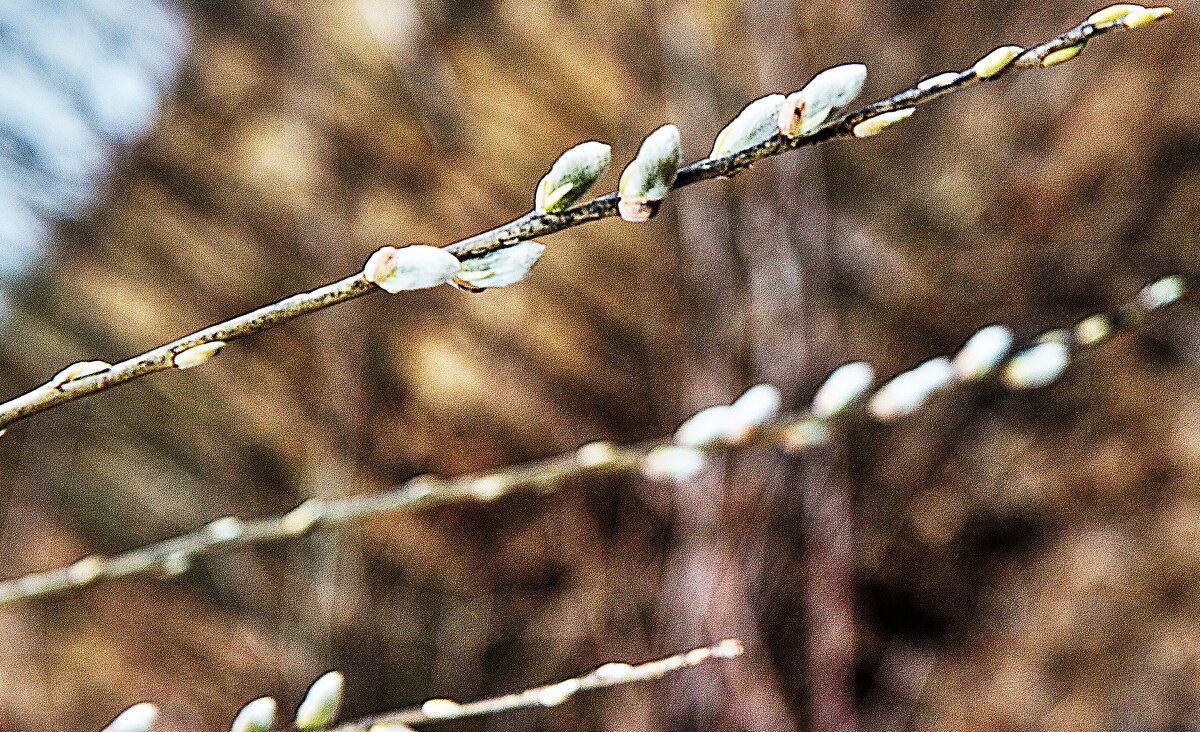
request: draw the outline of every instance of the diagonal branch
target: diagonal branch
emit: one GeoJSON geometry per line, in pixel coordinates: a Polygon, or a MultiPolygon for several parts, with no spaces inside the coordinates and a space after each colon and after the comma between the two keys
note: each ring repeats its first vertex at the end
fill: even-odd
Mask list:
{"type": "MultiPolygon", "coordinates": [[[[297,317],[363,296],[375,288],[359,273],[311,291],[296,295],[204,329],[111,366],[104,364],[79,370],[76,378],[60,377],[0,405],[0,430],[20,419],[55,406],[154,372],[177,367],[176,355],[205,344],[219,345],[275,326],[297,317]]],[[[723,157],[702,159],[680,169],[673,188],[680,188],[704,180],[730,176],[751,167],[754,162],[801,147],[817,144],[831,139],[852,137],[858,124],[886,113],[919,106],[946,94],[1020,70],[1042,66],[1049,56],[1086,43],[1090,38],[1126,27],[1120,19],[1094,24],[1087,21],[1053,39],[1028,49],[985,79],[971,69],[945,75],[935,87],[918,85],[848,114],[807,135],[789,139],[778,134],[757,145],[723,157]]],[[[557,213],[529,213],[509,223],[443,247],[464,261],[527,240],[616,215],[619,196],[612,193],[557,213]]]]}
{"type": "Polygon", "coordinates": [[[459,719],[520,709],[556,706],[579,692],[656,679],[677,671],[717,660],[738,658],[743,652],[742,644],[734,639],[725,639],[711,646],[699,648],[672,656],[636,665],[621,663],[607,663],[581,676],[507,695],[471,702],[460,703],[447,699],[428,700],[421,707],[369,716],[331,728],[326,732],[364,732],[379,724],[382,730],[388,725],[418,725],[426,723],[459,719]]]}
{"type": "Polygon", "coordinates": [[[774,446],[800,453],[825,444],[832,430],[846,423],[871,419],[888,422],[923,406],[932,394],[952,386],[969,387],[988,375],[1000,377],[991,383],[1015,390],[1037,388],[1053,382],[1069,362],[1071,353],[1092,347],[1109,337],[1113,330],[1140,326],[1149,315],[1183,297],[1188,285],[1178,276],[1167,276],[1144,287],[1135,298],[1112,313],[1091,315],[1071,329],[1054,329],[1031,340],[1024,349],[1006,349],[979,371],[947,377],[934,388],[911,386],[920,367],[897,376],[875,388],[847,398],[845,407],[831,411],[816,404],[810,409],[782,415],[765,415],[761,420],[699,442],[683,438],[684,429],[672,436],[627,446],[601,442],[590,443],[573,452],[520,465],[504,467],[490,473],[450,479],[419,475],[392,489],[377,493],[337,499],[309,499],[285,514],[249,520],[225,516],[189,533],[108,557],[87,556],[66,567],[0,582],[0,607],[31,599],[62,594],[97,582],[156,572],[168,578],[188,570],[193,560],[226,549],[295,538],[314,529],[392,513],[474,501],[489,502],[520,492],[554,493],[569,480],[597,475],[641,472],[646,478],[686,480],[704,468],[706,455],[744,448],[774,446]],[[876,408],[871,399],[889,390],[893,393],[914,389],[922,394],[903,411],[876,408]],[[1043,364],[1028,365],[1030,352],[1051,342],[1063,348],[1048,378],[1043,364]],[[1008,368],[1018,363],[1034,375],[1017,382],[1008,368]]]}

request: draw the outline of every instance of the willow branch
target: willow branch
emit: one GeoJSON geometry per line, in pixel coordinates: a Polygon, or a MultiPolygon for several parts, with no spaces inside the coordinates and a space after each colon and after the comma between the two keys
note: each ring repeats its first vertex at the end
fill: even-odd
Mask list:
{"type": "MultiPolygon", "coordinates": [[[[695,447],[678,445],[679,434],[626,446],[595,441],[563,455],[451,479],[427,475],[417,476],[392,489],[372,494],[335,499],[309,499],[285,514],[250,520],[222,517],[192,532],[109,557],[87,556],[68,566],[0,582],[0,607],[31,599],[62,594],[97,582],[156,572],[167,578],[188,570],[195,559],[227,549],[295,538],[311,530],[394,513],[471,502],[491,502],[516,493],[553,493],[572,480],[592,476],[640,471],[648,480],[685,479],[704,467],[704,455],[755,447],[776,447],[799,453],[825,444],[832,430],[848,423],[891,420],[871,411],[869,399],[907,375],[903,374],[852,399],[846,408],[829,415],[814,408],[775,416],[695,447]]],[[[1063,366],[1070,362],[1067,354],[1096,346],[1114,331],[1140,325],[1154,312],[1185,295],[1184,279],[1171,275],[1144,287],[1137,297],[1110,313],[1093,315],[1072,328],[1048,331],[1019,349],[1011,349],[988,368],[991,377],[982,381],[1005,388],[1028,389],[995,377],[1031,346],[1051,339],[1065,347],[1063,366]]],[[[979,383],[979,379],[958,377],[939,386],[938,392],[952,386],[963,388],[979,383]]]]}
{"type": "MultiPolygon", "coordinates": [[[[113,365],[102,364],[102,370],[67,380],[54,380],[0,405],[0,430],[22,418],[145,375],[178,366],[175,358],[187,350],[211,344],[215,346],[279,325],[290,320],[367,294],[375,288],[359,273],[309,292],[301,293],[209,327],[113,365]]],[[[673,188],[680,188],[700,181],[730,176],[747,169],[759,160],[832,139],[852,137],[857,124],[885,113],[921,105],[944,95],[1024,69],[1039,67],[1048,55],[1079,45],[1094,37],[1125,27],[1120,20],[1096,24],[1086,22],[1057,37],[1027,50],[986,80],[970,69],[955,73],[953,78],[934,88],[914,87],[845,115],[811,134],[789,139],[778,134],[760,144],[721,158],[705,158],[680,169],[673,188]]],[[[613,216],[617,213],[618,195],[613,192],[561,212],[525,215],[509,223],[442,247],[465,261],[516,243],[613,216]]]]}
{"type": "Polygon", "coordinates": [[[737,658],[743,651],[741,643],[734,639],[726,639],[716,644],[641,664],[607,663],[581,676],[519,692],[472,702],[460,703],[445,699],[431,700],[416,708],[369,716],[331,728],[328,732],[364,732],[376,725],[418,725],[431,722],[453,720],[520,709],[554,707],[579,692],[656,679],[677,671],[717,660],[737,658]]]}

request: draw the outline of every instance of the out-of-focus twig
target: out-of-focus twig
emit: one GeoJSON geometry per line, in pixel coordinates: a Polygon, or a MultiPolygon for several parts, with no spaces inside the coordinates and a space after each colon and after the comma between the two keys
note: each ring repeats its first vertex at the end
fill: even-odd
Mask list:
{"type": "Polygon", "coordinates": [[[607,663],[581,676],[515,693],[477,701],[460,703],[447,699],[436,699],[425,702],[421,707],[369,716],[331,728],[328,732],[364,732],[378,725],[378,729],[387,729],[387,725],[417,725],[432,722],[458,719],[519,709],[558,706],[576,693],[618,685],[652,680],[680,670],[717,660],[738,658],[743,652],[742,644],[734,639],[727,639],[715,644],[641,664],[607,663]]]}
{"type": "MultiPolygon", "coordinates": [[[[894,378],[870,392],[865,391],[835,413],[816,408],[773,417],[700,444],[692,444],[677,432],[674,436],[627,446],[592,442],[571,453],[480,474],[450,479],[419,475],[388,491],[339,499],[310,499],[283,515],[247,520],[224,516],[193,532],[108,557],[88,556],[69,566],[0,582],[0,607],[28,599],[55,595],[100,581],[153,572],[173,576],[187,570],[193,559],[228,548],[288,539],[302,535],[317,526],[331,526],[399,511],[474,501],[492,501],[519,492],[553,493],[572,478],[639,470],[650,479],[685,479],[704,468],[704,455],[757,446],[777,446],[797,452],[826,444],[831,429],[846,422],[865,418],[896,419],[894,408],[876,409],[870,400],[885,393],[922,387],[911,385],[922,366],[894,378]]],[[[985,371],[1004,375],[997,383],[1021,390],[1051,384],[1066,366],[1072,350],[1089,347],[1107,338],[1114,329],[1139,324],[1152,312],[1184,296],[1184,279],[1170,275],[1146,286],[1132,301],[1110,314],[1095,314],[1070,329],[1051,330],[1033,341],[1031,347],[998,355],[985,371]],[[1049,361],[1032,352],[1052,346],[1049,361]]],[[[977,381],[977,376],[946,377],[935,390],[941,391],[952,384],[977,381]]],[[[934,390],[928,390],[903,415],[919,407],[934,390]]]]}

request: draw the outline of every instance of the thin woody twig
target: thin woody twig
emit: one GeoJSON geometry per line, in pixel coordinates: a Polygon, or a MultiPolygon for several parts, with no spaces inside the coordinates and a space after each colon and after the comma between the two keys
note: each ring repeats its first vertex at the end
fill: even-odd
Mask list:
{"type": "MultiPolygon", "coordinates": [[[[360,297],[376,289],[359,273],[309,292],[298,294],[212,326],[100,370],[88,369],[76,378],[56,379],[0,405],[0,430],[22,418],[145,375],[178,366],[177,355],[206,344],[219,345],[278,325],[294,318],[360,297]]],[[[969,69],[946,77],[939,85],[923,88],[919,85],[857,110],[812,133],[790,139],[777,135],[759,144],[727,156],[703,159],[681,168],[672,188],[680,188],[704,180],[734,175],[762,159],[836,138],[852,137],[858,124],[886,113],[918,106],[951,92],[1000,77],[1017,70],[1040,66],[1047,57],[1087,42],[1091,38],[1125,27],[1120,19],[1094,24],[1085,22],[1058,37],[1028,49],[986,79],[969,69]]],[[[611,193],[557,213],[529,213],[499,227],[445,246],[446,250],[466,260],[531,239],[618,214],[618,195],[611,193]]]]}
{"type": "Polygon", "coordinates": [[[448,699],[433,699],[416,708],[373,715],[330,728],[327,732],[364,732],[373,728],[383,730],[389,725],[417,725],[521,709],[556,706],[579,692],[656,679],[677,671],[717,660],[738,658],[743,652],[742,644],[735,639],[725,639],[713,645],[637,665],[622,663],[607,663],[581,676],[519,692],[472,702],[459,703],[448,699]]]}
{"type": "MultiPolygon", "coordinates": [[[[570,453],[500,469],[493,472],[450,479],[419,475],[388,491],[337,499],[309,499],[285,514],[256,519],[220,518],[192,532],[109,557],[87,556],[68,566],[0,582],[0,607],[31,599],[61,594],[101,581],[157,572],[169,577],[186,571],[194,559],[226,549],[295,538],[313,529],[396,512],[475,501],[490,502],[520,492],[554,493],[569,480],[595,475],[626,473],[639,470],[652,479],[679,477],[662,461],[664,448],[716,453],[739,448],[774,446],[800,452],[825,444],[831,430],[846,422],[879,417],[869,409],[869,399],[912,371],[855,398],[850,406],[829,416],[811,409],[783,415],[693,448],[673,446],[676,436],[625,446],[604,442],[589,443],[570,453]]],[[[1109,314],[1094,314],[1071,329],[1051,331],[1030,342],[1035,346],[1050,339],[1072,352],[1092,347],[1108,337],[1113,330],[1143,323],[1148,314],[1183,297],[1186,288],[1182,278],[1170,275],[1146,286],[1133,300],[1109,314]]],[[[988,370],[999,375],[1029,350],[1013,349],[988,370]]],[[[974,382],[976,378],[960,378],[945,385],[974,382]]],[[[1002,379],[995,383],[1014,388],[1032,388],[1008,384],[1002,379]]],[[[1055,380],[1057,373],[1040,385],[1055,380]]]]}

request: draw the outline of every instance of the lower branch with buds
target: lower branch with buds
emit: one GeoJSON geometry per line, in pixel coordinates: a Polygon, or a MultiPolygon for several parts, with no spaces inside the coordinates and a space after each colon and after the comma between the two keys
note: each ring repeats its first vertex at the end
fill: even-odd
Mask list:
{"type": "MultiPolygon", "coordinates": [[[[401,732],[426,723],[454,720],[521,709],[556,707],[579,693],[619,685],[649,681],[686,669],[719,660],[735,659],[743,653],[743,645],[737,639],[725,639],[713,645],[634,665],[622,662],[606,663],[581,676],[496,697],[462,703],[449,699],[429,699],[417,708],[381,713],[333,726],[341,707],[344,684],[343,675],[337,670],[324,674],[313,683],[297,710],[291,726],[304,732],[401,732]]],[[[262,697],[245,705],[233,721],[230,732],[267,732],[275,728],[277,708],[275,699],[262,697]]],[[[101,732],[151,732],[158,715],[157,706],[143,701],[123,712],[101,732]]]]}

